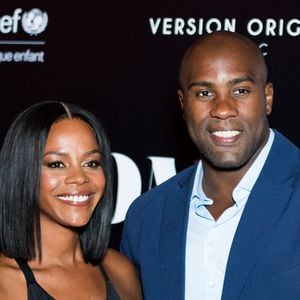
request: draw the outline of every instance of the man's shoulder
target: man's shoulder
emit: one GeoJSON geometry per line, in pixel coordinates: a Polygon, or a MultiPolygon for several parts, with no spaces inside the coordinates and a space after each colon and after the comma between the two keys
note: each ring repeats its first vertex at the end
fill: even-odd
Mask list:
{"type": "Polygon", "coordinates": [[[275,135],[274,144],[275,148],[287,149],[293,151],[294,153],[299,155],[300,150],[298,146],[295,144],[287,137],[276,129],[271,129],[274,131],[275,135]]]}
{"type": "Polygon", "coordinates": [[[300,154],[299,147],[292,142],[286,137],[281,133],[273,129],[275,134],[274,141],[267,158],[262,171],[260,178],[260,180],[268,178],[271,185],[274,185],[275,182],[285,182],[286,184],[290,183],[295,182],[300,175],[300,154]]]}
{"type": "MultiPolygon", "coordinates": [[[[299,147],[290,140],[288,138],[278,131],[273,129],[273,130],[275,134],[274,142],[272,146],[268,160],[280,162],[281,164],[285,164],[289,166],[293,169],[298,167],[300,163],[300,151],[299,147]]],[[[300,169],[299,167],[298,171],[299,173],[300,169]]]]}

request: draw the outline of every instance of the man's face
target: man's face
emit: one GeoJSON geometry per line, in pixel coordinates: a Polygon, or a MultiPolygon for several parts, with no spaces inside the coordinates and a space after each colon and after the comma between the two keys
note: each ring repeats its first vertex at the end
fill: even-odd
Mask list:
{"type": "Polygon", "coordinates": [[[273,96],[273,89],[271,84],[265,84],[263,73],[260,63],[256,56],[251,54],[244,45],[242,46],[234,40],[231,45],[222,49],[202,47],[195,49],[186,62],[185,67],[181,75],[182,90],[178,90],[179,97],[190,136],[199,150],[204,161],[217,168],[224,169],[234,169],[242,167],[253,160],[266,142],[268,134],[268,125],[267,116],[271,111],[273,96]]]}

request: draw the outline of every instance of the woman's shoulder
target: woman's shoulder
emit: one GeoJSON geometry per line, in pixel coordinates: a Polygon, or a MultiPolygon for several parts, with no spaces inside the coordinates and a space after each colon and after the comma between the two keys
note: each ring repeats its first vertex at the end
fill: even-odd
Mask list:
{"type": "Polygon", "coordinates": [[[2,283],[8,276],[13,275],[20,273],[20,270],[17,264],[15,259],[7,257],[3,255],[0,255],[0,272],[2,276],[0,276],[0,283],[2,283]]]}
{"type": "Polygon", "coordinates": [[[142,299],[142,295],[140,283],[138,275],[135,267],[133,263],[124,255],[116,250],[109,248],[106,253],[103,259],[102,264],[110,280],[114,285],[121,299],[142,299]]]}
{"type": "Polygon", "coordinates": [[[121,269],[121,273],[125,272],[123,273],[132,272],[134,268],[135,271],[135,268],[133,264],[128,258],[128,257],[123,254],[115,249],[109,248],[106,253],[103,259],[102,263],[105,268],[107,267],[109,270],[114,271],[120,271],[120,267],[122,267],[121,269]]]}
{"type": "Polygon", "coordinates": [[[24,276],[22,272],[19,268],[15,260],[2,255],[0,255],[0,291],[1,299],[15,299],[22,299],[27,292],[24,276]]]}

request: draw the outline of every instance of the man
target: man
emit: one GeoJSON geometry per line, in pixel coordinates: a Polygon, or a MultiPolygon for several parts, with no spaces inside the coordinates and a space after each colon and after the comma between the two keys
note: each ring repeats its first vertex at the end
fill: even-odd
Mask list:
{"type": "Polygon", "coordinates": [[[269,128],[267,117],[271,112],[273,101],[273,86],[267,80],[267,68],[260,50],[251,40],[239,34],[230,32],[215,32],[197,40],[187,51],[183,57],[179,78],[181,88],[178,95],[190,135],[201,155],[199,163],[181,172],[169,180],[138,198],[129,209],[126,219],[120,249],[137,264],[141,276],[145,299],[155,300],[162,299],[213,300],[256,299],[300,299],[300,150],[277,131],[269,128]]]}

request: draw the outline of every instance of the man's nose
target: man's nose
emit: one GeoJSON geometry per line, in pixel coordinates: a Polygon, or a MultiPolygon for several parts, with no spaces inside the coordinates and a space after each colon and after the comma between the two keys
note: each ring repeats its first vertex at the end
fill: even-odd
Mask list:
{"type": "Polygon", "coordinates": [[[238,114],[238,110],[236,106],[235,99],[230,99],[230,97],[219,97],[215,99],[214,100],[212,104],[212,108],[210,113],[211,117],[220,119],[224,120],[230,117],[236,117],[238,114]]]}

